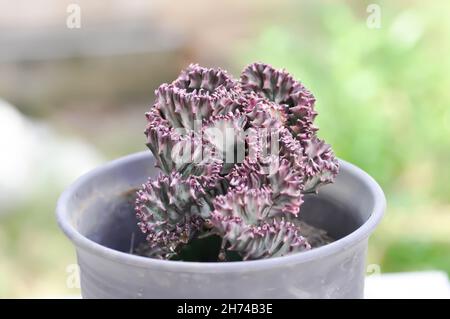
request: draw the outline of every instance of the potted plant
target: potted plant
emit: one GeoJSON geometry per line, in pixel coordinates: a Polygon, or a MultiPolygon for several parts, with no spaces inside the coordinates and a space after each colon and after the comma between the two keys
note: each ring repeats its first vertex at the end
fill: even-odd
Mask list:
{"type": "Polygon", "coordinates": [[[145,134],[152,154],[140,153],[114,161],[83,176],[64,192],[58,202],[57,215],[59,225],[75,245],[81,272],[82,297],[93,298],[347,298],[363,296],[367,239],[380,220],[385,208],[384,195],[377,183],[360,169],[335,157],[330,147],[317,137],[317,129],[313,124],[316,113],[314,109],[315,98],[307,89],[284,70],[276,70],[267,64],[255,63],[245,68],[239,80],[235,80],[222,70],[189,65],[172,84],[162,84],[156,92],[156,102],[146,115],[147,123],[145,134]]]}

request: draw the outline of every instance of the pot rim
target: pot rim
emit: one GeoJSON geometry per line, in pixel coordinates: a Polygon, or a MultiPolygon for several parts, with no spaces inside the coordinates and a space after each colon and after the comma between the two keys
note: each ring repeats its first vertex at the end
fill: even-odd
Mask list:
{"type": "Polygon", "coordinates": [[[298,264],[332,255],[348,249],[369,237],[382,218],[386,207],[386,200],[382,189],[372,177],[356,166],[343,160],[339,159],[340,167],[346,170],[352,177],[360,180],[367,185],[369,191],[374,199],[374,206],[370,217],[357,229],[351,233],[329,244],[307,251],[299,252],[284,256],[258,260],[229,262],[222,263],[214,262],[198,262],[163,260],[134,255],[109,248],[93,241],[79,233],[72,224],[69,211],[66,204],[70,198],[76,194],[78,189],[82,188],[84,183],[96,176],[103,174],[115,167],[132,163],[152,155],[147,151],[126,156],[109,162],[84,174],[80,177],[62,193],[57,203],[56,214],[58,225],[70,240],[74,243],[77,248],[119,263],[145,268],[158,269],[166,271],[181,272],[227,272],[261,270],[291,263],[298,264]]]}

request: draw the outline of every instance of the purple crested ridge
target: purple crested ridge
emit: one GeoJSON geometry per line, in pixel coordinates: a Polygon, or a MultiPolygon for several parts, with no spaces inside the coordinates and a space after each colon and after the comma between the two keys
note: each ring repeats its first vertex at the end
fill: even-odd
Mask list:
{"type": "Polygon", "coordinates": [[[147,143],[162,174],[155,180],[150,179],[137,191],[136,212],[141,230],[146,234],[151,258],[169,259],[177,255],[184,246],[189,244],[193,239],[216,235],[222,237],[222,251],[235,251],[245,259],[258,259],[279,256],[310,249],[310,245],[302,235],[302,226],[298,219],[305,194],[317,192],[320,186],[333,182],[339,170],[339,164],[330,146],[316,136],[318,129],[313,125],[317,113],[314,109],[315,99],[309,90],[284,70],[277,70],[267,64],[253,63],[244,69],[238,81],[219,68],[206,68],[191,63],[171,84],[162,84],[155,92],[157,100],[146,114],[147,124],[145,132],[147,143]]]}

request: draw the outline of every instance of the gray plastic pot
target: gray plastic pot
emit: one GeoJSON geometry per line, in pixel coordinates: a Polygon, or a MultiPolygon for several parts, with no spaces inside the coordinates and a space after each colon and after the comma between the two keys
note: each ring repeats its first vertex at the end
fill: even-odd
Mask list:
{"type": "Polygon", "coordinates": [[[307,197],[301,213],[305,221],[327,230],[331,236],[338,239],[333,243],[305,252],[270,259],[222,263],[209,263],[157,260],[130,254],[130,248],[145,239],[137,228],[131,198],[135,188],[141,185],[148,177],[157,174],[152,156],[147,152],[132,155],[113,161],[81,177],[61,195],[57,207],[57,217],[60,227],[75,245],[80,269],[82,295],[86,298],[359,298],[363,297],[365,270],[365,260],[368,238],[379,222],[385,210],[385,197],[380,187],[369,175],[351,164],[340,160],[341,170],[334,184],[321,188],[318,196],[312,195],[307,197]]]}

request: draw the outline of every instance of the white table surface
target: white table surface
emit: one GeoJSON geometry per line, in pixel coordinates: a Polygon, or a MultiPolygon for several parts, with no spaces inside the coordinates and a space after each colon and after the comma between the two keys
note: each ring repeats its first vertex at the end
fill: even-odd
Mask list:
{"type": "Polygon", "coordinates": [[[398,298],[415,299],[428,299],[432,298],[441,299],[450,299],[450,284],[446,273],[438,271],[428,271],[424,272],[391,273],[370,275],[366,278],[365,289],[365,299],[377,299],[381,298],[394,299],[398,298]]]}

